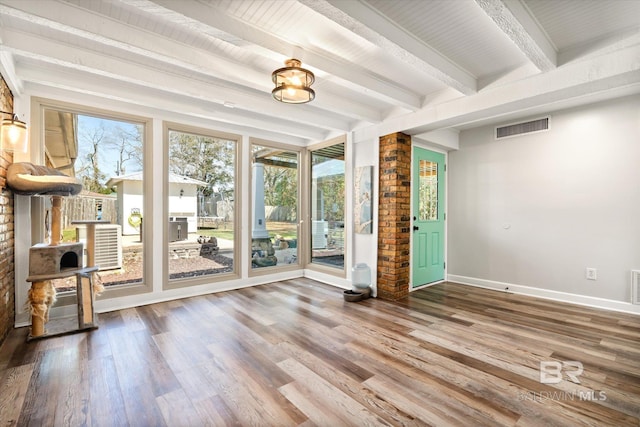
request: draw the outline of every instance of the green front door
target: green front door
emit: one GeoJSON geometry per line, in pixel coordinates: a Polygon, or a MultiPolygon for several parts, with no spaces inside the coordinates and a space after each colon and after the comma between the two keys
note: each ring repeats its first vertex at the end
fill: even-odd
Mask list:
{"type": "Polygon", "coordinates": [[[417,287],[438,281],[444,280],[445,264],[444,258],[445,202],[445,158],[444,154],[430,151],[415,146],[413,151],[412,204],[413,235],[412,252],[412,287],[417,287]]]}

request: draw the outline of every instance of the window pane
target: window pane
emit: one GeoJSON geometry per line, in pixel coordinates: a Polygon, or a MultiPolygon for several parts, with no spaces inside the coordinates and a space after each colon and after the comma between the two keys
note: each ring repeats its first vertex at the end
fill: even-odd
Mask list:
{"type": "MultiPolygon", "coordinates": [[[[77,196],[64,198],[62,206],[63,242],[87,242],[87,227],[82,221],[104,220],[96,226],[95,264],[99,266],[99,276],[106,287],[139,284],[143,281],[143,248],[141,229],[143,214],[143,152],[144,128],[142,124],[90,116],[71,112],[46,109],[44,113],[45,121],[45,164],[66,174],[82,179],[83,191],[77,196]]],[[[75,277],[53,281],[58,291],[75,290],[75,277]]],[[[46,234],[51,230],[47,224],[46,234]]],[[[84,261],[86,265],[86,248],[84,261]]]]}
{"type": "Polygon", "coordinates": [[[424,160],[420,160],[419,171],[420,175],[419,190],[419,220],[438,220],[438,164],[435,162],[424,160]]]}
{"type": "Polygon", "coordinates": [[[311,238],[312,262],[338,268],[344,269],[344,245],[345,237],[344,233],[345,179],[344,144],[340,143],[311,152],[311,238]]]}
{"type": "Polygon", "coordinates": [[[276,265],[280,266],[298,263],[298,215],[297,211],[298,199],[298,153],[275,148],[252,145],[252,209],[252,268],[261,268],[276,265]]]}
{"type": "Polygon", "coordinates": [[[169,130],[169,169],[168,198],[169,222],[168,226],[169,248],[169,279],[179,279],[215,275],[234,271],[234,199],[236,148],[236,141],[228,139],[169,130]]]}

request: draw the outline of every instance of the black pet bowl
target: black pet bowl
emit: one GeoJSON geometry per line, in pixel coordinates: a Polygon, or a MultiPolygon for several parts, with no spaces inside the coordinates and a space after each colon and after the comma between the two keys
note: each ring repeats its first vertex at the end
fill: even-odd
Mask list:
{"type": "Polygon", "coordinates": [[[359,301],[363,299],[363,293],[357,291],[351,290],[345,290],[344,293],[344,300],[350,302],[355,302],[359,301]]]}

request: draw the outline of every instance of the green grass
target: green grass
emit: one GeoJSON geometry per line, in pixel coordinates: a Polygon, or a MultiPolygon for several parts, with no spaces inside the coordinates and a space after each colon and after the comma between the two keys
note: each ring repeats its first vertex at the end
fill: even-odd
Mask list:
{"type": "Polygon", "coordinates": [[[75,242],[76,240],[76,231],[75,226],[74,228],[70,228],[63,231],[62,241],[65,242],[75,242]]]}
{"type": "Polygon", "coordinates": [[[234,229],[219,230],[221,229],[202,229],[202,228],[197,231],[198,236],[214,237],[229,240],[233,240],[234,236],[234,229]]]}
{"type": "MultiPolygon", "coordinates": [[[[277,234],[286,240],[297,239],[297,230],[296,223],[272,222],[267,222],[267,229],[270,235],[273,239],[277,234]]],[[[223,229],[198,229],[197,234],[203,236],[211,236],[223,239],[233,240],[234,236],[234,230],[228,225],[223,229]]]]}
{"type": "Polygon", "coordinates": [[[287,240],[297,239],[297,228],[295,223],[273,222],[267,222],[267,230],[272,238],[278,235],[287,240]]]}

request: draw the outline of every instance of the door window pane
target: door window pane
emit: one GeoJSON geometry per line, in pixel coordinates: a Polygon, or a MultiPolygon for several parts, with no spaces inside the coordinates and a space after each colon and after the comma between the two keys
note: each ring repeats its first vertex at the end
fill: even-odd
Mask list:
{"type": "Polygon", "coordinates": [[[230,273],[234,271],[234,257],[235,235],[234,211],[236,160],[237,141],[226,138],[204,135],[174,130],[168,130],[169,144],[168,207],[169,218],[168,229],[168,262],[169,278],[174,280],[230,273]]]}
{"type": "Polygon", "coordinates": [[[344,216],[345,198],[345,176],[344,143],[340,143],[311,152],[311,262],[337,268],[344,269],[344,253],[345,237],[344,228],[345,220],[344,216]]]}
{"type": "Polygon", "coordinates": [[[298,170],[299,156],[297,152],[257,145],[252,145],[252,152],[252,254],[251,267],[258,268],[298,264],[298,170]]]}
{"type": "MultiPolygon", "coordinates": [[[[45,165],[82,180],[83,190],[76,196],[62,198],[62,242],[87,242],[87,225],[81,222],[101,220],[95,230],[95,264],[99,266],[99,277],[106,288],[139,284],[143,281],[143,257],[142,226],[144,198],[143,189],[143,155],[144,125],[120,120],[52,109],[45,109],[45,165]]],[[[53,281],[58,291],[75,291],[75,277],[53,281]]],[[[50,232],[50,224],[46,224],[45,236],[50,232]]],[[[86,248],[84,261],[86,265],[86,248]]],[[[51,217],[48,211],[46,218],[51,217]]]]}
{"type": "Polygon", "coordinates": [[[419,220],[430,220],[434,221],[438,220],[438,163],[426,160],[420,160],[419,165],[419,220]]]}

